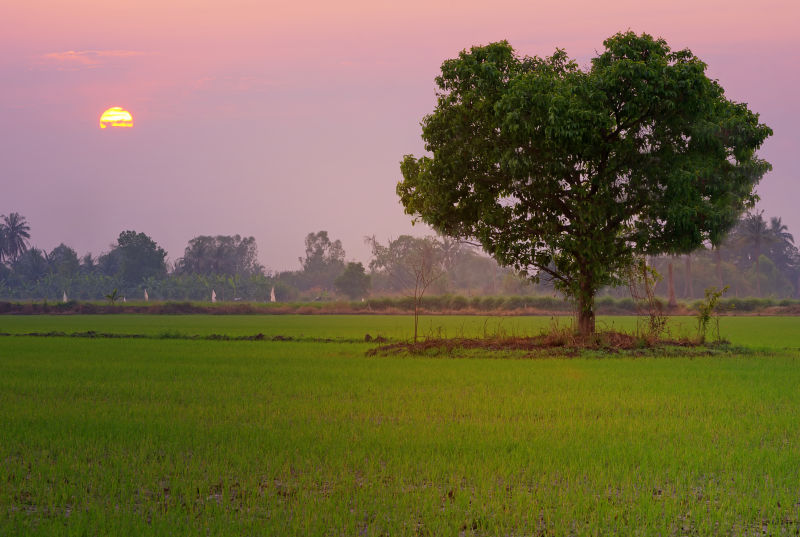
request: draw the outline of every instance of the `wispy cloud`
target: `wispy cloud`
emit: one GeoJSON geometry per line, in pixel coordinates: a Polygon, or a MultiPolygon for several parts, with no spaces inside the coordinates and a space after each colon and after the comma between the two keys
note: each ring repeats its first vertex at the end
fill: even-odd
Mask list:
{"type": "Polygon", "coordinates": [[[124,50],[88,50],[78,51],[70,50],[68,51],[48,53],[40,56],[39,59],[44,63],[60,70],[69,70],[90,69],[100,67],[109,62],[117,59],[148,55],[148,53],[140,51],[124,50]]]}

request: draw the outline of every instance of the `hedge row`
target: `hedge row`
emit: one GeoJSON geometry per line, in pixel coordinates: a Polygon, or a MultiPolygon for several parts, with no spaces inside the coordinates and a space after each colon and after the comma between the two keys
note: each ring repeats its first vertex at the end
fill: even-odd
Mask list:
{"type": "MultiPolygon", "coordinates": [[[[58,302],[36,301],[0,301],[0,314],[101,314],[124,313],[165,314],[330,314],[407,313],[413,311],[414,301],[412,297],[387,297],[369,299],[362,302],[299,302],[287,303],[221,302],[213,304],[206,302],[136,302],[118,303],[79,301],[58,302]]],[[[572,304],[560,298],[551,296],[467,297],[456,295],[422,297],[421,308],[428,313],[474,313],[501,312],[529,314],[544,313],[568,314],[573,311],[572,304]]],[[[750,313],[776,307],[788,308],[792,312],[800,308],[800,300],[782,300],[751,298],[729,298],[720,301],[719,311],[731,313],[741,312],[750,313]]],[[[638,314],[636,303],[630,298],[607,297],[600,297],[596,302],[598,314],[638,314]]],[[[696,311],[702,300],[679,306],[678,312],[696,311]]],[[[666,309],[664,302],[660,302],[662,309],[666,309]]]]}

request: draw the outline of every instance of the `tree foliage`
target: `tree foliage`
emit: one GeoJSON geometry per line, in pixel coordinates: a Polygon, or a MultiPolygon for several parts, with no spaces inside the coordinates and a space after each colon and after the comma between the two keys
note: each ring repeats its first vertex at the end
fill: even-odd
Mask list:
{"type": "Polygon", "coordinates": [[[370,276],[365,273],[365,268],[361,262],[349,262],[342,273],[335,279],[334,284],[337,290],[353,300],[365,297],[370,287],[370,276]]]}
{"type": "Polygon", "coordinates": [[[30,228],[25,217],[15,212],[6,215],[0,216],[0,251],[0,263],[5,259],[9,259],[13,262],[28,249],[30,236],[30,228]]]}
{"type": "Polygon", "coordinates": [[[34,247],[27,249],[22,253],[17,256],[12,264],[12,269],[16,278],[22,280],[35,281],[45,276],[48,272],[48,261],[44,251],[34,247]]]}
{"type": "Polygon", "coordinates": [[[407,235],[401,235],[396,239],[388,241],[386,245],[379,243],[375,237],[367,237],[366,242],[371,246],[373,258],[369,265],[371,271],[375,274],[387,276],[389,281],[389,289],[396,292],[409,293],[414,289],[417,282],[417,273],[421,270],[426,273],[436,274],[436,279],[441,278],[452,266],[453,261],[459,249],[459,245],[453,241],[448,239],[441,241],[434,237],[426,237],[420,238],[407,235]]]}
{"type": "Polygon", "coordinates": [[[75,250],[63,243],[53,249],[47,256],[47,261],[49,269],[51,273],[66,277],[74,276],[79,272],[81,265],[75,250]]]}
{"type": "Polygon", "coordinates": [[[144,233],[128,230],[120,233],[117,243],[105,257],[111,260],[116,269],[115,274],[119,276],[125,286],[134,286],[138,285],[148,278],[160,278],[166,276],[166,251],[162,248],[151,238],[144,233]]]}
{"type": "Polygon", "coordinates": [[[475,239],[502,265],[509,266],[534,280],[544,275],[577,303],[582,334],[594,332],[594,296],[601,287],[618,284],[636,256],[688,252],[707,242],[718,245],[743,210],[754,203],[753,188],[770,166],[754,154],[771,132],[746,105],[728,100],[719,84],[705,75],[706,65],[688,50],[672,51],[664,40],[630,32],[617,34],[604,42],[605,49],[584,71],[561,50],[546,58],[519,57],[506,41],[473,48],[442,64],[436,109],[422,120],[422,137],[431,156],[405,156],[401,164],[403,178],[396,190],[407,212],[446,235],[475,239]]]}
{"type": "Polygon", "coordinates": [[[198,236],[190,240],[183,257],[178,260],[175,268],[176,272],[181,274],[190,273],[206,275],[235,275],[248,276],[256,274],[263,274],[264,268],[258,262],[258,253],[255,238],[251,236],[242,238],[239,234],[231,236],[198,236]]]}
{"type": "Polygon", "coordinates": [[[325,290],[333,290],[334,281],[342,272],[345,268],[345,253],[340,240],[331,241],[326,230],[322,230],[315,233],[309,233],[305,239],[305,257],[299,259],[303,269],[298,282],[301,288],[306,288],[318,287],[325,290]]]}

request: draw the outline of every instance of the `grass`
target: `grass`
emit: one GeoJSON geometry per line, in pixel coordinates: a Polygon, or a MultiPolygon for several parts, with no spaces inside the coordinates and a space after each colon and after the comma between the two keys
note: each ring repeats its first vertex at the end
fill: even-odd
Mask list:
{"type": "MultiPolygon", "coordinates": [[[[800,526],[800,354],[796,349],[797,320],[780,318],[737,318],[725,336],[772,350],[706,357],[648,358],[617,357],[487,361],[489,354],[457,359],[365,356],[373,344],[346,342],[197,341],[170,339],[103,339],[0,337],[0,535],[591,535],[616,533],[650,535],[742,535],[794,533],[800,526]]],[[[409,318],[361,317],[234,318],[218,317],[160,317],[155,325],[143,317],[92,317],[0,318],[0,332],[65,331],[107,331],[251,334],[255,332],[356,339],[369,332],[407,338],[409,318]]],[[[449,333],[480,334],[484,327],[458,318],[427,318],[449,333]]],[[[609,319],[616,326],[631,319],[609,319]]]]}
{"type": "MultiPolygon", "coordinates": [[[[409,315],[328,315],[324,316],[286,315],[258,315],[236,316],[204,315],[153,315],[116,314],[112,315],[0,315],[0,333],[59,332],[71,333],[91,331],[118,334],[141,334],[153,336],[207,336],[213,334],[223,334],[231,336],[251,336],[262,332],[267,338],[279,335],[300,339],[332,339],[351,342],[362,341],[367,333],[374,337],[379,335],[391,340],[407,340],[413,336],[412,320],[409,315]]],[[[571,317],[520,316],[444,316],[432,315],[420,317],[420,332],[423,337],[482,337],[486,335],[533,336],[549,329],[554,322],[565,328],[571,321],[571,317]]],[[[744,317],[720,317],[721,335],[736,345],[746,345],[758,348],[800,348],[800,317],[744,317]]],[[[599,316],[597,323],[599,329],[635,331],[639,318],[633,316],[599,316]]],[[[692,317],[672,317],[669,322],[670,335],[677,337],[693,336],[696,332],[696,319],[692,317]]]]}

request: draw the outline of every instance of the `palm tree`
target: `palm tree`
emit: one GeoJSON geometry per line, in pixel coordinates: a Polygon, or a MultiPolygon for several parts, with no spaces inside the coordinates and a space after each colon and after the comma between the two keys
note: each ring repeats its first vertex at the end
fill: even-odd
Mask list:
{"type": "Polygon", "coordinates": [[[28,243],[30,227],[27,223],[25,217],[15,212],[5,216],[1,216],[3,221],[0,225],[0,233],[2,236],[2,254],[0,254],[0,259],[4,257],[14,261],[23,253],[28,249],[28,243]]]}
{"type": "MultiPolygon", "coordinates": [[[[766,222],[763,217],[763,211],[753,213],[748,213],[741,221],[739,240],[743,245],[749,245],[751,248],[751,258],[755,258],[756,274],[756,280],[757,294],[761,297],[760,274],[760,257],[763,248],[775,242],[775,237],[772,231],[768,227],[766,222]]],[[[777,223],[781,224],[779,218],[777,223]]]]}
{"type": "Polygon", "coordinates": [[[782,217],[772,217],[770,220],[769,234],[773,235],[773,242],[774,242],[781,246],[790,246],[794,245],[794,239],[792,234],[788,232],[788,226],[782,223],[782,217]]]}

